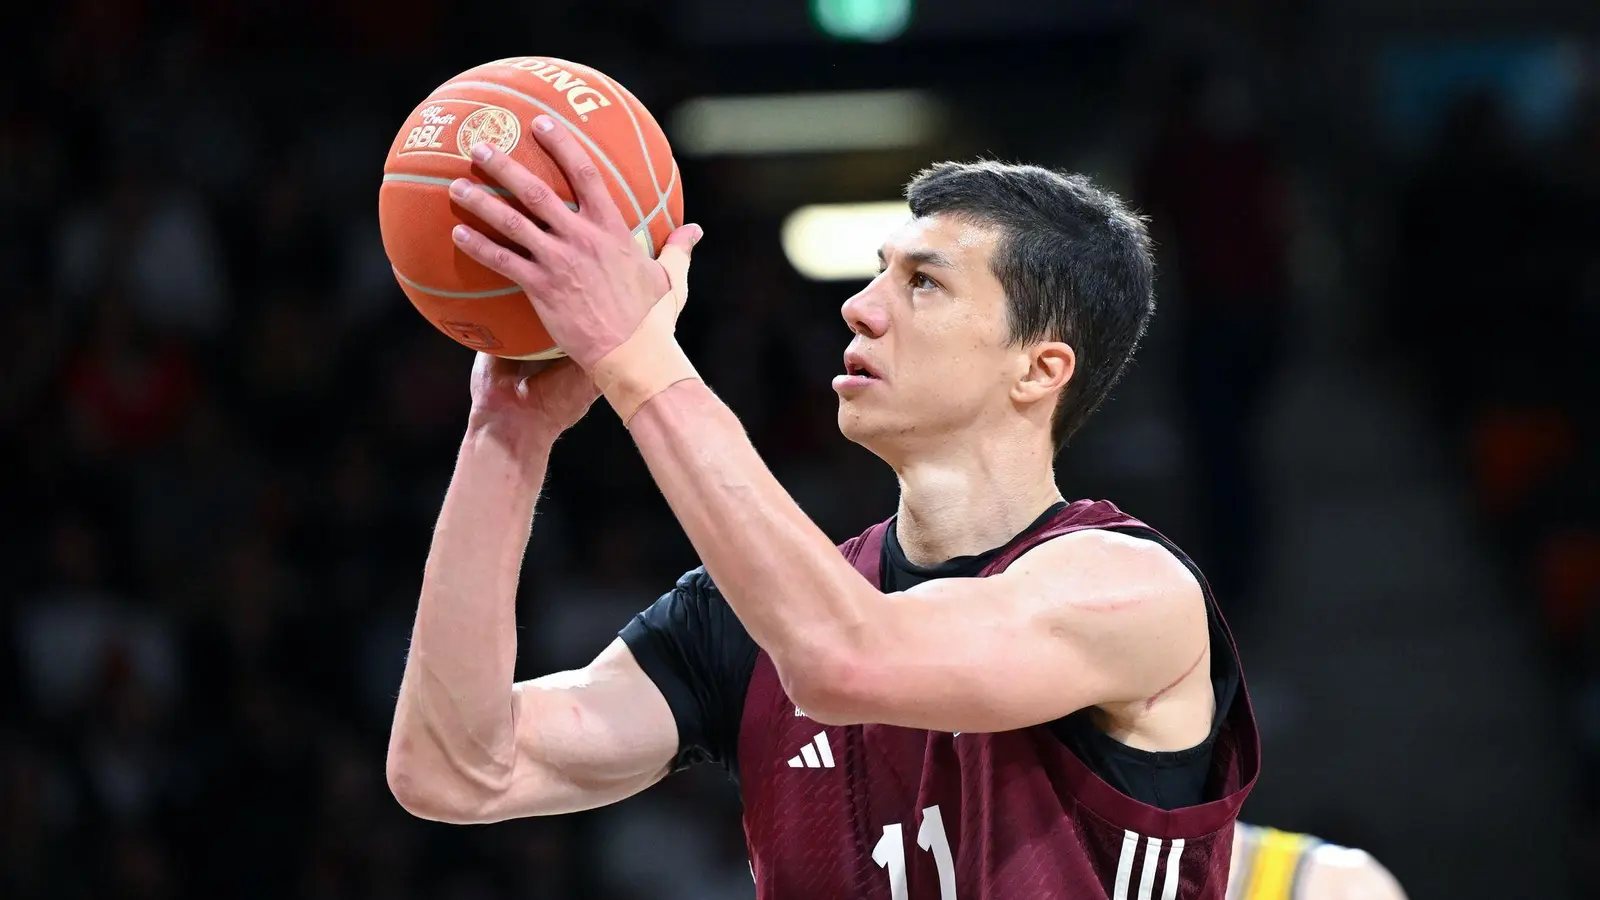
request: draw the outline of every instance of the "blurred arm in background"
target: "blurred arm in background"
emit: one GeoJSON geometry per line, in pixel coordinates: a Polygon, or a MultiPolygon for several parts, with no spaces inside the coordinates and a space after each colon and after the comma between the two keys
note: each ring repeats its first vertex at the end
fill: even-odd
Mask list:
{"type": "Polygon", "coordinates": [[[1235,828],[1227,894],[1229,900],[1406,900],[1406,895],[1394,876],[1370,854],[1362,850],[1325,842],[1308,834],[1290,832],[1239,822],[1235,828]]]}
{"type": "Polygon", "coordinates": [[[1371,855],[1361,850],[1325,844],[1312,851],[1309,868],[1305,876],[1301,893],[1304,900],[1406,900],[1406,895],[1395,877],[1371,855]]]}

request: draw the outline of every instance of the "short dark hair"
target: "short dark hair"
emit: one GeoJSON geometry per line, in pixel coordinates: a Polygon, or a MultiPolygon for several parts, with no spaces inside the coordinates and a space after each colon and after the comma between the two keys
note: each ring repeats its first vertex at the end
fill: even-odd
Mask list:
{"type": "Polygon", "coordinates": [[[982,161],[967,163],[944,162],[921,171],[907,184],[906,195],[914,216],[953,215],[1000,229],[989,267],[1006,292],[1010,340],[1020,344],[1055,339],[1072,345],[1076,355],[1076,370],[1055,411],[1052,426],[1053,446],[1059,451],[1107,397],[1131,359],[1154,311],[1154,263],[1145,220],[1129,211],[1120,199],[1083,176],[1032,166],[982,161]]]}

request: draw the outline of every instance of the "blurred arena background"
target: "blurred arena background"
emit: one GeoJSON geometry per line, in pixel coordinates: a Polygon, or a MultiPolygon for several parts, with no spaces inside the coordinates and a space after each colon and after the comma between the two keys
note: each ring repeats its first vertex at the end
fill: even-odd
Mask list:
{"type": "MultiPolygon", "coordinates": [[[[11,898],[733,899],[751,896],[735,794],[716,772],[690,772],[608,811],[480,828],[435,826],[404,815],[384,787],[384,745],[430,530],[464,422],[470,354],[429,329],[396,289],[379,244],[375,204],[383,151],[414,102],[454,72],[502,55],[547,54],[595,64],[640,95],[675,139],[692,220],[704,224],[684,342],[786,485],[832,536],[851,535],[892,508],[890,475],[836,433],[830,379],[847,336],[836,310],[859,282],[907,176],[931,160],[987,155],[1093,172],[1155,218],[1162,311],[1131,377],[1060,462],[1067,496],[1107,496],[1169,533],[1207,568],[1238,631],[1267,758],[1247,818],[1371,849],[1418,898],[1600,897],[1600,35],[1594,0],[763,0],[183,2],[179,0],[63,0],[7,15],[0,145],[6,352],[0,354],[0,557],[5,575],[0,675],[0,896],[11,898]]],[[[526,674],[582,663],[694,559],[614,416],[596,414],[558,446],[520,606],[526,674]]]]}

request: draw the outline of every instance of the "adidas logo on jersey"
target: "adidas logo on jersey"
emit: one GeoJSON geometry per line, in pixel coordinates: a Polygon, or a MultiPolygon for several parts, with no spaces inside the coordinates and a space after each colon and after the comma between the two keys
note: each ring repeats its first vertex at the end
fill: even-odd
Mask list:
{"type": "Polygon", "coordinates": [[[835,764],[826,732],[819,732],[814,738],[801,748],[800,754],[789,759],[787,765],[792,768],[834,768],[835,764]]]}
{"type": "MultiPolygon", "coordinates": [[[[1124,837],[1113,887],[1112,900],[1176,900],[1181,882],[1180,869],[1186,842],[1183,838],[1172,839],[1168,845],[1163,839],[1151,836],[1141,839],[1141,835],[1125,830],[1124,837]],[[1135,865],[1141,842],[1144,846],[1142,865],[1135,865]],[[1163,868],[1162,857],[1165,848],[1165,864],[1163,868]]],[[[1228,852],[1226,844],[1221,852],[1228,852]]]]}

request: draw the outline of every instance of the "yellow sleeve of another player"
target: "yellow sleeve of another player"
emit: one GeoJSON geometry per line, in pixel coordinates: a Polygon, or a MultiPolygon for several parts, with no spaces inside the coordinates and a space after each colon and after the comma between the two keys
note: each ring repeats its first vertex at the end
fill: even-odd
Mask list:
{"type": "Polygon", "coordinates": [[[1263,827],[1257,828],[1252,836],[1254,846],[1248,855],[1250,862],[1248,871],[1240,874],[1246,879],[1238,896],[1238,900],[1296,900],[1294,893],[1298,874],[1308,852],[1320,842],[1316,839],[1304,834],[1291,833],[1263,827]]]}

